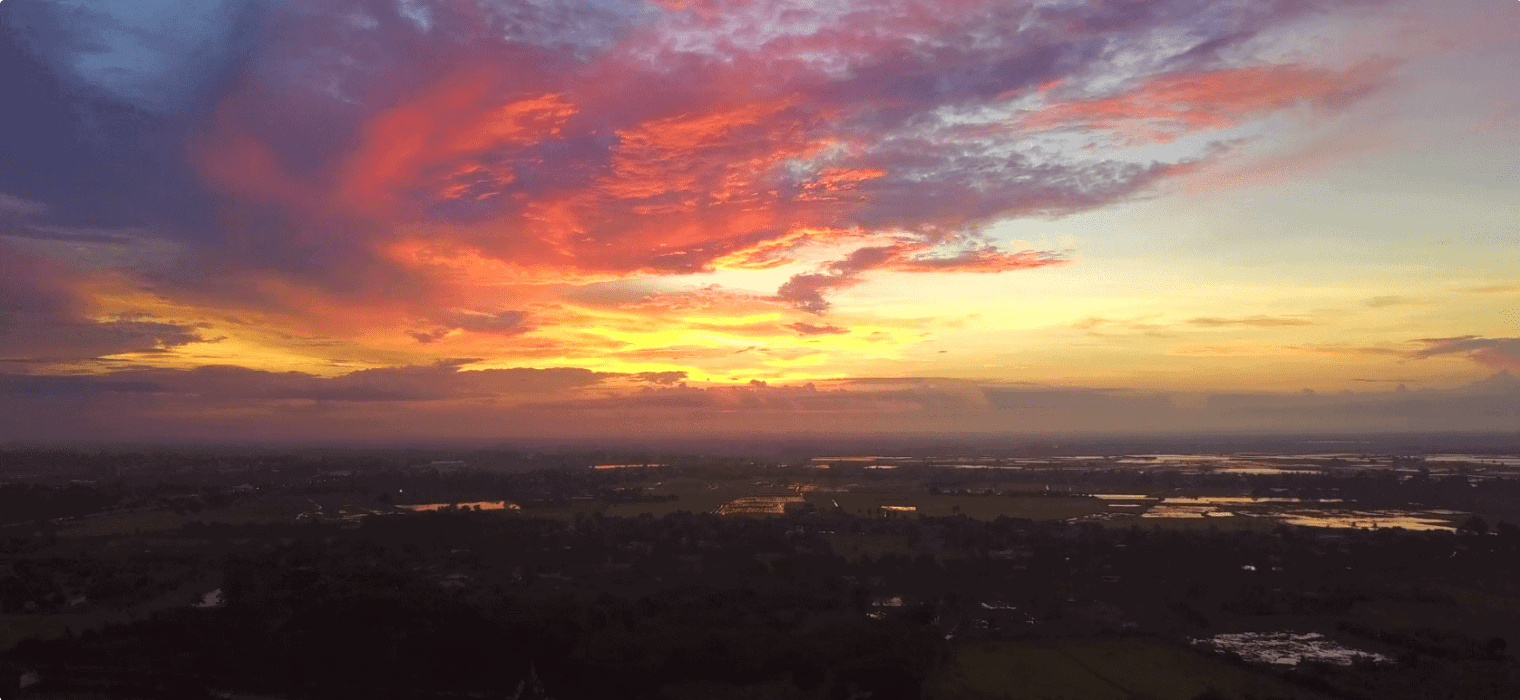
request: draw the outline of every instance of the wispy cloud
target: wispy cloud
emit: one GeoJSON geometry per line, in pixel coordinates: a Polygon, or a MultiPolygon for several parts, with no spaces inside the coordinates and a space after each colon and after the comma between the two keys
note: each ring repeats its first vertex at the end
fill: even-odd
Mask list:
{"type": "Polygon", "coordinates": [[[1463,289],[1464,292],[1478,294],[1504,294],[1520,292],[1520,285],[1496,284],[1498,285],[1487,285],[1471,287],[1463,289]]]}
{"type": "Polygon", "coordinates": [[[1404,296],[1394,295],[1387,295],[1373,297],[1365,300],[1364,304],[1369,307],[1374,308],[1379,308],[1399,306],[1417,305],[1429,303],[1421,299],[1404,296]]]}
{"type": "Polygon", "coordinates": [[[1237,326],[1260,327],[1304,326],[1315,325],[1314,321],[1300,318],[1284,317],[1252,316],[1250,317],[1198,317],[1190,319],[1187,323],[1198,326],[1209,327],[1237,326]]]}

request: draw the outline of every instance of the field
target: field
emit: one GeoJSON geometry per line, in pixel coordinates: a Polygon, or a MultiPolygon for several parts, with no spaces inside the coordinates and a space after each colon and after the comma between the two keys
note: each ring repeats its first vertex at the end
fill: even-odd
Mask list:
{"type": "Polygon", "coordinates": [[[222,508],[210,508],[192,513],[179,514],[166,510],[157,510],[113,513],[60,522],[59,536],[66,537],[113,536],[174,530],[192,522],[240,525],[262,523],[297,522],[301,515],[320,511],[325,518],[336,519],[342,516],[381,510],[372,500],[359,497],[334,496],[314,497],[281,494],[259,496],[222,508]]]}
{"type": "Polygon", "coordinates": [[[222,578],[218,575],[190,580],[152,599],[125,610],[96,610],[79,613],[0,615],[0,651],[9,650],[24,639],[56,639],[90,630],[98,631],[111,624],[125,624],[164,610],[188,607],[201,600],[205,593],[221,584],[222,578]]]}
{"type": "Polygon", "coordinates": [[[993,520],[1001,516],[1038,520],[1062,520],[1104,512],[1108,506],[1100,500],[1086,497],[981,495],[933,495],[905,488],[901,490],[834,492],[819,491],[808,494],[808,500],[825,512],[832,510],[834,501],[849,515],[862,515],[867,511],[890,506],[910,506],[915,510],[904,514],[910,517],[920,514],[933,517],[943,517],[960,514],[976,519],[993,520]]]}
{"type": "Polygon", "coordinates": [[[650,492],[657,495],[675,495],[677,500],[633,503],[617,503],[604,506],[598,510],[606,516],[634,517],[647,513],[657,517],[680,511],[695,513],[710,513],[724,503],[743,496],[792,493],[787,489],[769,486],[735,482],[723,482],[712,484],[693,481],[689,482],[666,483],[650,487],[650,492]]]}
{"type": "Polygon", "coordinates": [[[1160,700],[1192,700],[1212,688],[1228,698],[1263,697],[1319,700],[1324,697],[1286,684],[1272,677],[1160,642],[1136,639],[1111,640],[1103,639],[1044,643],[978,642],[959,647],[944,671],[930,683],[928,696],[934,700],[1127,700],[1138,697],[1160,700]]]}
{"type": "MultiPolygon", "coordinates": [[[[835,502],[846,514],[862,515],[892,506],[913,508],[893,513],[898,517],[946,517],[958,514],[977,519],[988,520],[1004,517],[1037,520],[1063,520],[1105,512],[1107,504],[1097,499],[1082,497],[1028,495],[931,495],[906,485],[899,489],[894,488],[853,491],[813,491],[805,494],[805,499],[823,513],[833,512],[835,502]]],[[[743,496],[790,493],[777,487],[737,483],[721,483],[714,485],[695,484],[665,485],[652,489],[653,493],[677,495],[678,499],[669,501],[610,504],[590,502],[578,507],[585,512],[598,512],[608,516],[633,517],[646,513],[656,517],[679,511],[698,513],[710,512],[727,502],[743,496]]],[[[570,517],[574,512],[566,509],[528,508],[522,513],[544,517],[570,517]]]]}
{"type": "Polygon", "coordinates": [[[906,536],[839,533],[831,533],[826,537],[833,552],[847,559],[857,560],[865,556],[877,559],[889,554],[911,555],[916,551],[906,536]]]}

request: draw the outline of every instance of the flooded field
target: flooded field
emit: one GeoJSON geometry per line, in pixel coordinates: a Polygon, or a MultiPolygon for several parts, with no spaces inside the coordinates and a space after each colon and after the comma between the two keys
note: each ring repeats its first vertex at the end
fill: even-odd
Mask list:
{"type": "Polygon", "coordinates": [[[1346,647],[1318,633],[1305,633],[1281,632],[1265,633],[1246,632],[1221,634],[1208,639],[1194,639],[1193,644],[1235,653],[1248,662],[1292,666],[1308,661],[1348,666],[1358,661],[1385,663],[1393,661],[1384,655],[1346,647]]]}
{"type": "Polygon", "coordinates": [[[1243,496],[1175,497],[1158,498],[1150,497],[1104,495],[1095,497],[1107,502],[1110,516],[1102,519],[1109,520],[1137,517],[1144,519],[1187,519],[1228,518],[1238,516],[1270,520],[1289,525],[1312,527],[1366,529],[1397,528],[1418,531],[1453,531],[1468,515],[1458,511],[1435,509],[1360,509],[1352,507],[1338,499],[1254,498],[1243,496]]]}
{"type": "Polygon", "coordinates": [[[969,643],[957,648],[945,669],[932,680],[927,695],[931,698],[999,698],[1009,700],[1047,700],[1054,698],[1105,700],[1127,700],[1131,698],[1155,698],[1159,700],[1189,700],[1200,697],[1254,698],[1299,698],[1305,700],[1329,700],[1327,696],[1290,686],[1259,669],[1244,667],[1182,648],[1144,640],[1066,640],[1045,643],[993,642],[969,643]]]}
{"type": "Polygon", "coordinates": [[[785,494],[781,495],[758,495],[742,496],[727,502],[717,508],[716,513],[720,515],[778,515],[786,513],[789,506],[794,508],[805,502],[802,496],[794,494],[785,494]]]}
{"type": "Polygon", "coordinates": [[[1421,531],[1455,531],[1461,514],[1453,511],[1436,510],[1286,510],[1266,517],[1271,517],[1286,524],[1313,527],[1370,529],[1393,528],[1421,531]]]}
{"type": "Polygon", "coordinates": [[[961,515],[980,520],[994,520],[999,517],[1022,518],[1034,520],[1063,520],[1106,511],[1105,501],[1083,496],[1061,496],[950,494],[937,495],[922,493],[909,485],[900,489],[884,490],[859,490],[809,493],[808,498],[823,512],[842,511],[847,514],[862,515],[890,513],[898,517],[946,517],[961,515]]]}
{"type": "Polygon", "coordinates": [[[481,510],[485,511],[494,510],[519,510],[519,505],[503,501],[477,501],[475,502],[443,503],[436,503],[401,505],[395,506],[399,509],[418,512],[435,511],[450,507],[456,507],[460,509],[481,510]]]}
{"type": "Polygon", "coordinates": [[[1425,457],[1425,462],[1445,465],[1455,463],[1465,463],[1484,466],[1507,467],[1520,470],[1520,456],[1506,455],[1441,454],[1433,454],[1425,457]]]}
{"type": "Polygon", "coordinates": [[[1226,510],[1218,510],[1211,506],[1205,505],[1178,505],[1162,503],[1151,507],[1141,514],[1141,518],[1191,518],[1224,517],[1235,516],[1233,512],[1226,510]]]}

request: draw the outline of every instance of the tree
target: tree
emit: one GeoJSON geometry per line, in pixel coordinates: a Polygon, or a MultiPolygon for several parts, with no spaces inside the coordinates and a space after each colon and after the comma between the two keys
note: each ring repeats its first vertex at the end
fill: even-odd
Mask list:
{"type": "Polygon", "coordinates": [[[1503,658],[1507,649],[1507,642],[1504,638],[1495,636],[1490,638],[1484,643],[1483,648],[1486,655],[1491,658],[1503,658]]]}
{"type": "Polygon", "coordinates": [[[1469,534],[1482,535],[1487,533],[1489,529],[1487,522],[1481,518],[1476,516],[1472,516],[1458,527],[1458,532],[1469,534]]]}
{"type": "Polygon", "coordinates": [[[540,679],[536,673],[536,668],[531,662],[528,676],[520,682],[512,700],[553,700],[546,692],[540,679]]]}

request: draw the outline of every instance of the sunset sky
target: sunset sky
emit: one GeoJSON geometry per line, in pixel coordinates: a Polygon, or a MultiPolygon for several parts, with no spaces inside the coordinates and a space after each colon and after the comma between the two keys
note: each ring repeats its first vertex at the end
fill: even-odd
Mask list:
{"type": "Polygon", "coordinates": [[[1515,430],[1519,415],[1520,335],[1520,4],[1512,0],[1094,0],[4,0],[0,19],[0,439],[389,440],[968,432],[1243,430],[1515,430]]]}

